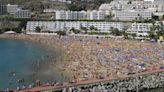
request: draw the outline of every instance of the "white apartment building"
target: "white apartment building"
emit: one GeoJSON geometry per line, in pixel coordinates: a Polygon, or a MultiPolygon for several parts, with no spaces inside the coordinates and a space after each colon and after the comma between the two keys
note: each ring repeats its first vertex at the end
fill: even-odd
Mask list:
{"type": "Polygon", "coordinates": [[[150,19],[152,18],[152,14],[154,14],[150,11],[141,11],[127,10],[129,11],[123,10],[125,11],[116,11],[114,12],[115,16],[115,18],[116,20],[127,21],[137,20],[150,19]]]}
{"type": "Polygon", "coordinates": [[[153,2],[155,0],[143,0],[146,1],[153,2]]]}
{"type": "Polygon", "coordinates": [[[105,12],[104,11],[100,11],[94,10],[92,11],[87,11],[87,18],[85,19],[92,20],[104,20],[106,15],[105,16],[105,12]]]}
{"type": "MultiPolygon", "coordinates": [[[[107,11],[118,10],[123,10],[124,9],[124,5],[128,5],[129,0],[115,0],[111,1],[111,3],[105,3],[100,5],[99,10],[103,11],[107,11]]],[[[129,5],[130,5],[130,4],[129,3],[129,5]]]]}
{"type": "Polygon", "coordinates": [[[14,15],[15,18],[31,18],[31,11],[29,10],[17,10],[15,14],[14,15]]]}
{"type": "Polygon", "coordinates": [[[7,7],[7,12],[10,14],[15,14],[19,8],[18,9],[18,5],[12,5],[8,4],[7,7]]]}
{"type": "Polygon", "coordinates": [[[141,5],[145,8],[143,9],[148,9],[149,11],[158,12],[163,12],[164,10],[163,6],[164,8],[164,3],[160,3],[150,2],[146,2],[146,1],[142,4],[141,5]]]}
{"type": "Polygon", "coordinates": [[[43,12],[46,13],[55,13],[57,11],[53,9],[44,9],[43,12]]]}
{"type": "Polygon", "coordinates": [[[49,1],[53,1],[56,2],[54,1],[59,2],[71,4],[73,2],[70,0],[51,0],[49,1]]]}
{"type": "Polygon", "coordinates": [[[78,17],[79,13],[78,11],[69,11],[67,12],[66,13],[66,19],[69,20],[77,20],[81,18],[78,17]]]}
{"type": "Polygon", "coordinates": [[[78,19],[81,20],[85,20],[87,17],[87,12],[85,11],[79,11],[78,15],[78,19]]]}
{"type": "Polygon", "coordinates": [[[164,4],[164,0],[154,0],[153,4],[154,3],[159,4],[164,4]]]}
{"type": "Polygon", "coordinates": [[[89,11],[85,12],[87,11],[70,11],[60,10],[55,12],[56,14],[56,19],[59,20],[85,20],[83,19],[88,20],[104,20],[105,16],[106,16],[105,13],[106,12],[100,11],[95,11],[97,10],[89,11]]]}
{"type": "Polygon", "coordinates": [[[73,20],[78,18],[78,12],[76,11],[67,11],[63,10],[59,10],[55,12],[56,14],[56,19],[59,20],[73,20]]]}
{"type": "Polygon", "coordinates": [[[132,33],[130,34],[134,33],[138,36],[147,36],[149,31],[151,31],[151,29],[150,29],[152,25],[151,23],[132,23],[130,27],[127,31],[127,33],[132,33]]]}
{"type": "Polygon", "coordinates": [[[99,11],[101,11],[105,12],[105,15],[110,15],[112,11],[112,6],[111,8],[110,4],[104,3],[106,4],[101,4],[100,8],[99,6],[99,11]]]}
{"type": "Polygon", "coordinates": [[[51,31],[67,30],[70,30],[71,28],[80,29],[82,27],[86,27],[88,29],[92,26],[93,26],[99,30],[100,31],[105,32],[103,31],[108,31],[112,28],[116,28],[121,31],[124,30],[124,23],[118,22],[94,22],[78,21],[53,21],[55,22],[49,21],[28,21],[27,23],[26,30],[31,31],[35,31],[35,28],[38,26],[43,29],[45,29],[51,31]]]}
{"type": "Polygon", "coordinates": [[[131,10],[141,10],[145,11],[143,10],[152,11],[153,13],[156,12],[164,12],[164,0],[154,0],[154,2],[152,1],[147,1],[137,0],[139,1],[135,0],[137,1],[123,0],[113,0],[110,4],[106,4],[106,3],[101,5],[99,8],[99,10],[106,11],[116,11],[131,10]]]}
{"type": "Polygon", "coordinates": [[[135,10],[138,9],[136,10],[140,9],[144,9],[142,10],[147,9],[153,9],[153,8],[157,9],[158,8],[158,4],[152,2],[146,1],[131,1],[131,3],[122,3],[121,5],[121,2],[114,3],[113,7],[116,11],[116,9],[119,10],[117,9],[122,10],[135,10]]]}
{"type": "Polygon", "coordinates": [[[111,8],[110,4],[106,3],[105,4],[101,4],[99,8],[99,10],[104,11],[110,11],[111,9],[111,8]]]}
{"type": "Polygon", "coordinates": [[[7,13],[7,9],[6,5],[4,5],[0,4],[0,15],[3,15],[7,13]]]}
{"type": "Polygon", "coordinates": [[[56,19],[62,20],[60,19],[66,19],[66,14],[64,10],[61,10],[59,11],[54,12],[56,13],[55,16],[56,14],[56,19]]]}
{"type": "Polygon", "coordinates": [[[22,10],[22,8],[21,8],[17,5],[11,5],[9,4],[5,7],[7,7],[7,12],[13,16],[15,18],[31,18],[31,11],[29,10],[22,10]]]}
{"type": "Polygon", "coordinates": [[[117,3],[123,4],[121,5],[127,4],[129,4],[127,3],[131,0],[114,0],[110,3],[112,4],[117,3]]]}
{"type": "MultiPolygon", "coordinates": [[[[144,9],[142,10],[148,9],[149,11],[158,12],[164,11],[163,7],[164,5],[164,3],[160,3],[147,1],[143,1],[139,3],[134,4],[136,3],[132,4],[124,5],[126,6],[132,6],[134,10],[135,9],[144,9]]],[[[127,9],[129,9],[128,7],[127,9]]],[[[133,2],[134,2],[134,1],[133,0],[133,2]]],[[[126,9],[126,8],[125,7],[125,9],[126,9]]]]}
{"type": "Polygon", "coordinates": [[[55,31],[56,26],[56,22],[48,21],[28,21],[26,26],[26,30],[30,31],[34,31],[36,27],[40,27],[41,29],[52,30],[50,31],[55,31]]]}

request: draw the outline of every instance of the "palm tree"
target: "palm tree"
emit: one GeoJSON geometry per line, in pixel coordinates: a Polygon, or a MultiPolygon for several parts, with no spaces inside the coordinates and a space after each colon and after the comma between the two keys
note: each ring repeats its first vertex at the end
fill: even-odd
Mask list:
{"type": "Polygon", "coordinates": [[[159,31],[160,31],[160,25],[156,25],[156,30],[159,31]]]}
{"type": "Polygon", "coordinates": [[[74,28],[73,28],[69,30],[76,34],[80,33],[80,30],[78,30],[74,28]]]}
{"type": "Polygon", "coordinates": [[[128,39],[128,33],[124,31],[125,32],[122,32],[123,35],[125,39],[128,39]]]}
{"type": "Polygon", "coordinates": [[[148,32],[150,40],[151,39],[155,39],[156,31],[158,28],[158,26],[154,24],[156,23],[154,22],[153,22],[151,28],[150,26],[150,31],[148,32]]]}
{"type": "Polygon", "coordinates": [[[155,39],[155,32],[153,31],[149,31],[148,33],[148,37],[151,39],[155,39]]]}
{"type": "Polygon", "coordinates": [[[157,27],[154,25],[153,24],[150,28],[150,32],[151,31],[155,32],[157,27]]]}
{"type": "Polygon", "coordinates": [[[4,33],[3,32],[2,28],[1,30],[0,28],[0,34],[4,33]]]}
{"type": "Polygon", "coordinates": [[[73,27],[68,31],[70,31],[74,32],[75,30],[75,28],[73,27]]]}
{"type": "Polygon", "coordinates": [[[137,33],[132,33],[131,35],[133,38],[134,40],[137,35],[135,34],[137,33]]]}
{"type": "Polygon", "coordinates": [[[164,32],[163,28],[164,26],[162,22],[159,22],[159,30],[158,30],[163,36],[164,32]]]}
{"type": "Polygon", "coordinates": [[[118,36],[122,35],[122,31],[121,33],[117,28],[112,29],[110,30],[112,35],[117,36],[118,36]]]}
{"type": "Polygon", "coordinates": [[[90,26],[90,30],[94,30],[96,28],[94,26],[90,26]]]}
{"type": "Polygon", "coordinates": [[[105,16],[105,20],[109,21],[113,19],[111,18],[115,15],[110,14],[110,15],[105,16]]]}
{"type": "Polygon", "coordinates": [[[41,29],[38,25],[35,29],[36,32],[41,32],[41,29]]]}
{"type": "Polygon", "coordinates": [[[88,29],[85,27],[81,27],[80,29],[86,32],[84,33],[86,34],[88,29]]]}
{"type": "Polygon", "coordinates": [[[61,36],[65,36],[66,35],[66,31],[59,31],[55,32],[61,37],[61,36]]]}
{"type": "Polygon", "coordinates": [[[163,23],[161,22],[159,22],[157,26],[157,33],[156,31],[157,36],[162,36],[164,32],[163,31],[163,23]]]}

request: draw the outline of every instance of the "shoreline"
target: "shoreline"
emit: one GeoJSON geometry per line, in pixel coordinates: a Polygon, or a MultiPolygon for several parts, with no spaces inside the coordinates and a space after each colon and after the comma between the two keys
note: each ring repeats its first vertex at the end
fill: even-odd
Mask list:
{"type": "Polygon", "coordinates": [[[51,64],[49,67],[55,67],[51,69],[53,69],[53,71],[54,71],[58,74],[63,75],[64,78],[70,79],[71,77],[70,75],[72,74],[65,72],[63,72],[59,69],[61,68],[57,66],[60,64],[62,64],[62,62],[66,62],[64,61],[68,59],[68,56],[67,58],[66,54],[60,46],[58,46],[58,44],[53,45],[51,44],[45,39],[40,36],[36,35],[32,35],[18,34],[1,34],[0,37],[0,39],[11,39],[23,41],[28,41],[38,45],[40,45],[44,48],[55,53],[59,54],[59,57],[55,58],[52,58],[52,62],[53,60],[55,61],[52,66],[51,64]]]}

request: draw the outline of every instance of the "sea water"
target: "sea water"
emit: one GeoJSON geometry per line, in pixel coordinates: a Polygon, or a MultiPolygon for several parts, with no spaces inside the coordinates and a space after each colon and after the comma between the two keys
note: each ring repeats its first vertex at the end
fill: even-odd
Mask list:
{"type": "Polygon", "coordinates": [[[39,80],[45,82],[59,81],[63,80],[61,76],[56,73],[57,72],[52,69],[54,68],[49,66],[51,63],[51,66],[53,61],[50,60],[59,57],[58,53],[51,50],[49,50],[45,47],[39,44],[33,43],[33,42],[18,40],[4,39],[0,39],[0,89],[3,90],[7,88],[15,88],[18,86],[20,87],[24,85],[29,85],[37,80],[39,80]]]}

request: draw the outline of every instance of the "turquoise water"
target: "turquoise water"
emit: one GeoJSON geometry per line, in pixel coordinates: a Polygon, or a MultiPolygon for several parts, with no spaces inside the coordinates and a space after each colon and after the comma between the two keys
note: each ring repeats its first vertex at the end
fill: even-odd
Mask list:
{"type": "Polygon", "coordinates": [[[17,86],[28,85],[34,82],[38,79],[44,82],[48,82],[49,80],[54,81],[61,81],[62,79],[62,77],[55,71],[54,71],[52,66],[51,66],[54,61],[51,61],[53,57],[53,59],[59,57],[59,54],[51,51],[52,50],[45,49],[45,47],[31,42],[18,40],[0,39],[0,89],[12,88],[16,88],[17,86]],[[23,82],[18,82],[18,80],[23,80],[23,82]]]}

